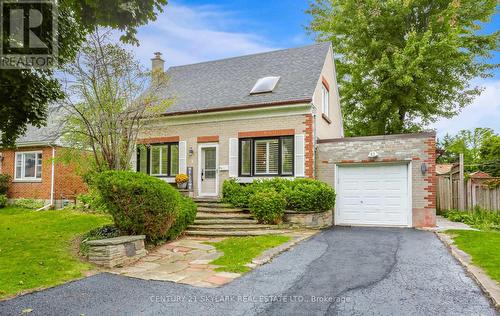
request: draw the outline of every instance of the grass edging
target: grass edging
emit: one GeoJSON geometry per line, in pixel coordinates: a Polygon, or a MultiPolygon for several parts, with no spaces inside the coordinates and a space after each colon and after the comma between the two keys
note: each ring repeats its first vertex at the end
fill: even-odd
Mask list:
{"type": "MultiPolygon", "coordinates": [[[[312,236],[318,232],[314,232],[309,234],[293,235],[273,235],[276,236],[285,236],[290,238],[289,240],[274,247],[266,249],[263,251],[249,262],[240,266],[245,268],[239,271],[231,270],[230,269],[226,270],[222,267],[218,269],[220,271],[242,273],[245,273],[259,266],[269,262],[276,256],[285,251],[289,249],[298,243],[312,236]]],[[[217,265],[216,261],[221,258],[216,259],[209,263],[211,264],[217,265]]],[[[206,243],[215,247],[214,243],[206,243]]],[[[218,249],[216,250],[223,252],[222,250],[218,249]]],[[[259,237],[264,237],[262,236],[256,236],[259,237]]],[[[238,238],[243,238],[241,237],[235,237],[238,238]]]]}
{"type": "Polygon", "coordinates": [[[457,247],[454,242],[451,236],[443,232],[436,232],[435,233],[438,238],[446,247],[450,252],[455,259],[463,266],[471,278],[476,282],[479,287],[483,292],[490,300],[497,311],[500,311],[500,289],[495,281],[488,276],[483,269],[471,264],[471,256],[457,247]]]}
{"type": "Polygon", "coordinates": [[[313,236],[314,234],[309,235],[293,236],[291,240],[280,245],[276,247],[269,249],[265,251],[259,256],[253,259],[251,263],[247,264],[248,267],[253,268],[267,263],[271,261],[275,257],[285,251],[289,249],[298,243],[307,239],[313,236]]]}

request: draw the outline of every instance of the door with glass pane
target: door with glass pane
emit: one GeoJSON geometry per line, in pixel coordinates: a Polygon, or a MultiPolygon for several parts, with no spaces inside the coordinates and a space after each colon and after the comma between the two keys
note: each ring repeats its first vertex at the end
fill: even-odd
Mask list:
{"type": "Polygon", "coordinates": [[[201,145],[200,150],[200,157],[199,161],[200,168],[199,172],[200,174],[200,178],[199,195],[204,196],[218,196],[218,168],[217,145],[201,145]]]}

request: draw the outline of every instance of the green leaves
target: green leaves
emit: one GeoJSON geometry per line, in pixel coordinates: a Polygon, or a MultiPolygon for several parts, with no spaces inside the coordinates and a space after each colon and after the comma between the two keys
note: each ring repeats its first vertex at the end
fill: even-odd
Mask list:
{"type": "Polygon", "coordinates": [[[477,31],[481,29],[479,21],[487,21],[495,11],[496,0],[483,0],[479,5],[476,1],[426,0],[392,1],[318,0],[312,4],[307,12],[313,16],[308,30],[315,33],[319,41],[331,41],[336,55],[336,63],[346,132],[350,135],[371,135],[419,131],[442,116],[449,117],[455,115],[478,95],[481,90],[470,85],[470,80],[479,76],[488,76],[490,70],[497,66],[486,63],[482,57],[488,57],[492,50],[497,49],[499,33],[480,35],[477,31]]]}
{"type": "Polygon", "coordinates": [[[490,173],[493,176],[500,176],[500,135],[494,133],[493,129],[487,128],[477,128],[472,131],[468,130],[461,130],[456,136],[445,135],[437,144],[439,151],[443,153],[436,159],[440,163],[453,163],[458,161],[460,153],[464,154],[465,171],[472,172],[480,170],[490,173]]]}

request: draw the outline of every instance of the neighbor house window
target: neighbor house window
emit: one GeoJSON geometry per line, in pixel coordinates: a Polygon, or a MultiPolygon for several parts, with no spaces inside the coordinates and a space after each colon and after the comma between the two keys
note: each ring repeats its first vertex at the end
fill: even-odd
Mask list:
{"type": "Polygon", "coordinates": [[[42,174],[42,152],[20,152],[16,154],[15,169],[15,179],[18,180],[37,181],[41,180],[42,174]]]}
{"type": "Polygon", "coordinates": [[[152,175],[152,176],[165,177],[172,177],[178,174],[179,170],[179,152],[178,143],[169,143],[165,144],[139,145],[137,153],[137,171],[152,175]]]}
{"type": "Polygon", "coordinates": [[[327,87],[323,85],[322,88],[322,111],[324,115],[329,116],[329,91],[327,87]]]}
{"type": "Polygon", "coordinates": [[[294,152],[294,141],[293,136],[281,136],[283,137],[266,138],[240,139],[239,172],[240,176],[293,176],[294,152]]]}

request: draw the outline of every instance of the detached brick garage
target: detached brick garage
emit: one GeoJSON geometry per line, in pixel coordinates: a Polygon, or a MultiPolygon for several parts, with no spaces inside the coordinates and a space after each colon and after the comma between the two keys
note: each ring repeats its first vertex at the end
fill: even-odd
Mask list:
{"type": "Polygon", "coordinates": [[[423,133],[334,139],[318,141],[317,158],[316,164],[317,170],[317,178],[335,187],[337,194],[337,199],[334,216],[336,225],[389,226],[418,227],[426,227],[435,226],[435,215],[436,211],[435,200],[435,185],[436,181],[435,170],[435,132],[424,132],[423,133]]]}

